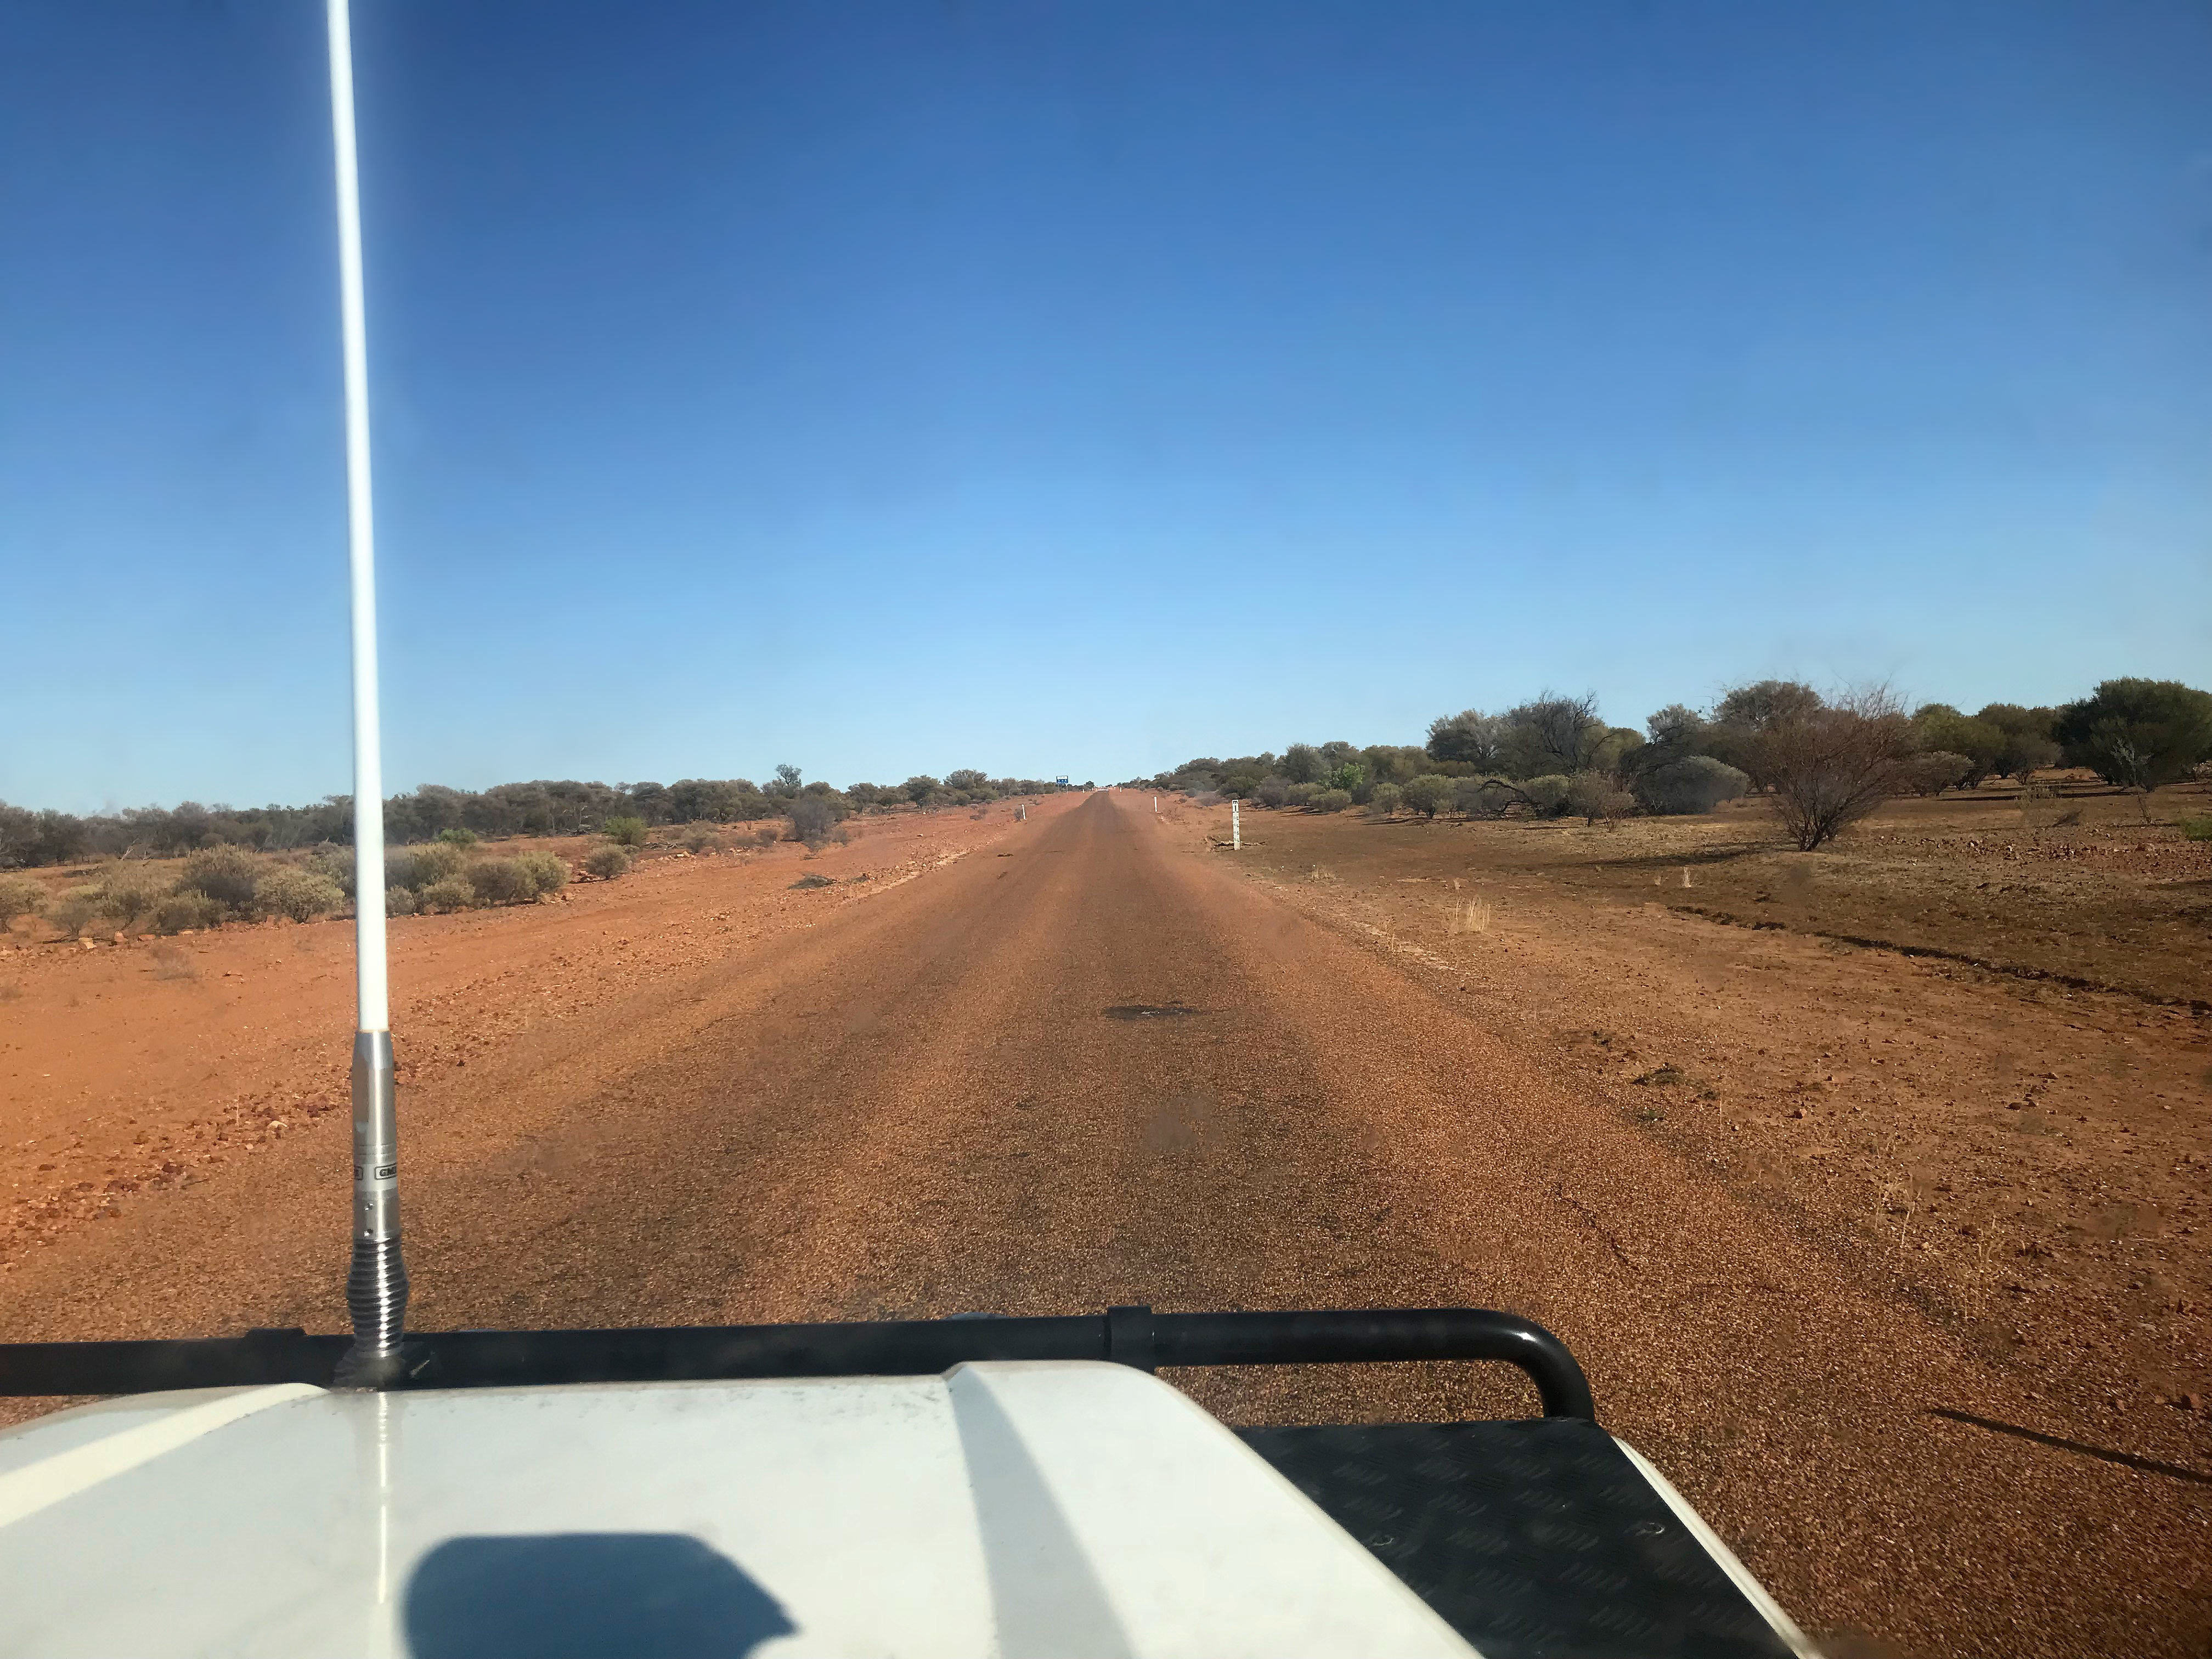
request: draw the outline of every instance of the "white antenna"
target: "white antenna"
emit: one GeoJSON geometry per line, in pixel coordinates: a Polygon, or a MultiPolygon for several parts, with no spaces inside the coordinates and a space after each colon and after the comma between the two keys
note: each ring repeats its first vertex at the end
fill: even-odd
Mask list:
{"type": "Polygon", "coordinates": [[[385,872],[366,334],[349,0],[326,0],[338,222],[349,501],[353,683],[357,1019],[352,1064],[354,1156],[352,1255],[346,1295],[356,1340],[337,1375],[341,1385],[374,1387],[398,1377],[408,1285],[401,1255],[398,1218],[394,1060],[389,1029],[385,872]]]}

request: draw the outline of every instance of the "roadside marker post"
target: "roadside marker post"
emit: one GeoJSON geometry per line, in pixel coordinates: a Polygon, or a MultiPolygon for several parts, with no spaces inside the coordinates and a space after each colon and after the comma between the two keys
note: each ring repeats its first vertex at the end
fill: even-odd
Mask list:
{"type": "Polygon", "coordinates": [[[1232,798],[1232,850],[1241,850],[1241,802],[1232,798]]]}

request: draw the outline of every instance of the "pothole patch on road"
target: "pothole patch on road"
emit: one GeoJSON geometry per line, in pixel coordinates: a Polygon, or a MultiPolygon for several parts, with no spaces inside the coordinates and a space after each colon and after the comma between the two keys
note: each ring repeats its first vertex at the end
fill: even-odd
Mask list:
{"type": "Polygon", "coordinates": [[[1104,1018],[1128,1021],[1194,1016],[1203,1014],[1208,1011],[1179,1003],[1166,1005],[1124,1005],[1108,1007],[1103,1011],[1104,1018]]]}

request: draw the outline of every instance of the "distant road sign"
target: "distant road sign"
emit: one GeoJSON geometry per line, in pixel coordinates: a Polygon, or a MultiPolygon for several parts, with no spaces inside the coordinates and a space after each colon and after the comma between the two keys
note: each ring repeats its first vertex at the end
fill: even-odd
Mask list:
{"type": "Polygon", "coordinates": [[[1055,781],[1058,785],[1064,787],[1070,785],[1070,778],[1064,774],[1056,777],[1055,781]]]}

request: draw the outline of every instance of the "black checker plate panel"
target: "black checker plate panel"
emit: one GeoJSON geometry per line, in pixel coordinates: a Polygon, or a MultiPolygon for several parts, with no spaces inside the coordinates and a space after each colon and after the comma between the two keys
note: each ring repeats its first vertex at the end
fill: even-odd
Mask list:
{"type": "Polygon", "coordinates": [[[1377,1557],[1489,1659],[1778,1659],[1790,1650],[1601,1427],[1576,1419],[1242,1430],[1240,1437],[1377,1557]]]}

